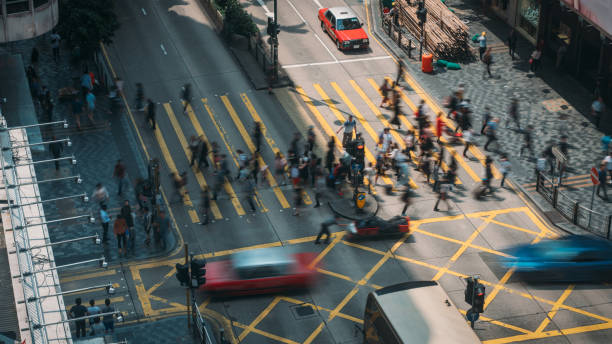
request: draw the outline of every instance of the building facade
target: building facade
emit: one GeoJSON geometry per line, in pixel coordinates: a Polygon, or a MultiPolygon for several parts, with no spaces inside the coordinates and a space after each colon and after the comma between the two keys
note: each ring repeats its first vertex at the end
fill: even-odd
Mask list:
{"type": "Polygon", "coordinates": [[[9,42],[32,38],[43,34],[51,30],[58,22],[59,17],[58,4],[59,0],[0,0],[0,43],[4,43],[9,42]]]}
{"type": "Polygon", "coordinates": [[[551,57],[560,71],[564,71],[576,77],[587,89],[592,90],[594,96],[601,95],[608,104],[612,104],[612,1],[592,0],[488,0],[490,9],[500,18],[513,27],[524,37],[536,47],[539,43],[543,48],[544,55],[551,57]]]}

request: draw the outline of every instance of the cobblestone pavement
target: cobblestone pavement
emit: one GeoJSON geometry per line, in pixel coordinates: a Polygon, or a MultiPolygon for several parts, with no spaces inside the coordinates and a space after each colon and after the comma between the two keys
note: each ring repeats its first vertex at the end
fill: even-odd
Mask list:
{"type": "MultiPolygon", "coordinates": [[[[71,116],[70,101],[60,101],[58,97],[58,89],[68,86],[77,86],[81,68],[70,64],[68,60],[69,53],[63,49],[61,61],[57,64],[53,61],[48,36],[44,35],[40,37],[0,46],[0,51],[15,54],[21,54],[25,65],[30,65],[30,52],[35,45],[40,53],[40,59],[36,67],[42,85],[47,86],[51,92],[54,103],[53,121],[67,119],[70,125],[68,129],[54,127],[53,131],[43,130],[44,139],[49,141],[54,134],[59,139],[70,137],[73,147],[65,147],[62,156],[74,155],[78,163],[75,167],[67,161],[62,161],[58,172],[52,163],[36,165],[36,172],[39,180],[78,175],[82,178],[82,184],[66,181],[39,184],[42,200],[85,193],[90,197],[98,181],[106,186],[111,197],[108,206],[113,220],[126,199],[130,201],[133,211],[137,211],[137,204],[133,184],[138,174],[145,176],[141,168],[130,169],[130,164],[142,166],[142,162],[126,162],[128,169],[127,184],[121,197],[117,195],[117,183],[112,177],[114,165],[121,157],[125,162],[125,149],[119,149],[111,126],[122,126],[121,130],[128,131],[127,122],[118,117],[111,118],[109,111],[109,99],[102,89],[96,92],[96,111],[94,117],[95,124],[91,124],[85,115],[81,116],[82,130],[76,130],[75,119],[71,116]]],[[[54,242],[97,233],[102,234],[97,204],[85,203],[79,198],[71,199],[45,203],[44,208],[48,220],[57,219],[89,213],[95,214],[96,224],[88,224],[86,219],[60,222],[60,225],[49,225],[50,237],[54,242]]],[[[96,258],[104,255],[110,262],[119,260],[116,242],[110,225],[108,243],[101,246],[95,246],[89,241],[79,241],[54,247],[54,254],[58,265],[96,258]]],[[[144,242],[145,236],[140,218],[137,216],[135,227],[136,236],[134,253],[123,259],[142,259],[164,253],[152,247],[145,247],[144,242]]],[[[167,251],[171,250],[176,240],[173,232],[168,239],[167,251]]],[[[50,154],[38,154],[33,160],[52,159],[50,154]]],[[[48,121],[41,119],[40,110],[38,115],[40,123],[48,121]]]]}
{"type": "MultiPolygon", "coordinates": [[[[508,110],[512,98],[518,98],[521,126],[534,125],[534,152],[539,158],[549,142],[558,142],[564,133],[570,142],[568,175],[574,186],[563,191],[586,206],[590,204],[592,189],[588,175],[590,167],[598,165],[603,156],[599,141],[603,135],[602,129],[596,129],[590,119],[590,105],[592,101],[592,93],[583,88],[577,81],[565,73],[556,71],[554,57],[543,55],[542,67],[535,75],[529,71],[528,59],[534,47],[519,35],[517,51],[520,58],[512,60],[504,43],[511,28],[493,15],[486,16],[482,15],[480,2],[475,0],[450,0],[446,3],[456,11],[457,15],[468,23],[470,37],[483,31],[487,32],[488,46],[492,48],[493,56],[492,78],[483,77],[484,65],[477,61],[461,65],[461,71],[436,69],[435,74],[421,73],[419,61],[404,58],[412,76],[432,94],[440,103],[463,83],[473,111],[472,120],[475,132],[479,132],[485,106],[490,106],[493,117],[500,117],[499,146],[497,153],[506,152],[512,164],[512,179],[534,194],[536,158],[518,157],[523,140],[522,132],[512,123],[507,128],[508,110]],[[560,114],[567,115],[567,120],[560,120],[560,114]]],[[[604,214],[612,214],[612,204],[599,200],[593,209],[604,214]]],[[[604,132],[612,133],[611,111],[607,111],[601,122],[604,132]]],[[[380,37],[393,44],[381,29],[377,28],[380,37]]],[[[478,137],[477,144],[482,147],[486,141],[484,137],[478,137]]],[[[478,44],[471,43],[477,57],[478,44]]]]}

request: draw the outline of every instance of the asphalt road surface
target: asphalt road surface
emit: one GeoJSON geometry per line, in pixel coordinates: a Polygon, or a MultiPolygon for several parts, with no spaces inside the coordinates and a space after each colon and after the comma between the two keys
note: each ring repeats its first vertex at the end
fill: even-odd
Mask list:
{"type": "MultiPolygon", "coordinates": [[[[378,86],[385,77],[395,78],[397,63],[369,31],[369,14],[363,1],[279,0],[278,5],[281,26],[279,60],[297,86],[274,90],[274,94],[255,90],[213,29],[196,0],[123,1],[117,9],[121,25],[113,44],[104,48],[114,71],[126,81],[127,115],[135,126],[145,158],[159,157],[162,162],[162,184],[166,200],[170,202],[172,223],[179,229],[181,245],[170,256],[146,261],[125,261],[97,274],[76,270],[62,275],[62,287],[72,289],[83,283],[115,282],[120,291],[112,298],[117,308],[127,313],[128,323],[140,320],[149,321],[186,312],[185,293],[174,277],[174,264],[183,260],[182,243],[189,243],[189,251],[212,260],[221,259],[238,250],[255,247],[290,246],[297,250],[317,252],[322,278],[317,287],[307,292],[217,300],[198,293],[201,311],[227,327],[226,332],[234,343],[361,343],[361,336],[354,325],[361,326],[367,293],[380,287],[411,280],[438,280],[462,313],[469,307],[463,300],[464,277],[478,273],[487,289],[485,311],[474,330],[485,343],[535,342],[542,343],[603,343],[612,341],[612,294],[606,285],[526,284],[513,278],[513,270],[505,270],[496,262],[508,247],[564,235],[550,226],[514,188],[498,189],[495,196],[477,202],[470,196],[483,174],[484,154],[474,147],[468,159],[461,157],[462,146],[448,149],[458,159],[460,183],[453,192],[450,211],[433,212],[436,196],[418,171],[411,170],[411,186],[417,196],[409,211],[412,233],[400,239],[354,242],[346,241],[341,228],[336,228],[330,245],[313,245],[320,223],[332,215],[328,207],[312,208],[314,195],[309,189],[303,197],[305,205],[302,216],[292,216],[293,191],[270,174],[257,189],[255,213],[251,213],[242,184],[229,182],[212,207],[214,222],[206,226],[200,225],[199,193],[202,188],[213,183],[211,171],[190,170],[187,143],[191,135],[203,135],[219,144],[221,152],[227,154],[230,170],[236,171],[236,149],[251,152],[255,149],[250,137],[254,121],[261,121],[266,128],[261,158],[272,167],[276,150],[286,152],[295,131],[304,134],[308,125],[315,125],[320,142],[327,141],[349,114],[354,115],[368,147],[367,160],[373,159],[378,133],[389,123],[390,111],[379,107],[378,86]],[[369,51],[343,53],[321,28],[316,15],[319,7],[349,6],[359,15],[371,40],[369,51]],[[135,82],[143,82],[146,96],[157,102],[157,131],[146,127],[143,115],[134,109],[135,82]],[[188,170],[189,198],[181,203],[174,194],[168,173],[188,170]],[[179,89],[187,82],[193,86],[193,103],[183,115],[179,89]]],[[[408,75],[402,83],[402,106],[409,115],[424,98],[429,117],[440,110],[440,99],[433,99],[408,75]]],[[[379,215],[386,219],[400,213],[403,205],[397,196],[384,195],[382,184],[395,182],[391,178],[379,181],[378,194],[383,202],[379,215]]],[[[256,0],[243,3],[265,33],[266,11],[256,0]]],[[[85,298],[103,299],[103,290],[81,294],[85,298]]],[[[402,118],[402,129],[411,128],[412,115],[402,118]]],[[[268,9],[272,10],[272,1],[262,1],[268,9]]],[[[499,173],[496,169],[494,185],[499,185],[499,173]]],[[[402,133],[393,131],[396,141],[402,133]]],[[[70,305],[74,294],[65,300],[70,305]]]]}

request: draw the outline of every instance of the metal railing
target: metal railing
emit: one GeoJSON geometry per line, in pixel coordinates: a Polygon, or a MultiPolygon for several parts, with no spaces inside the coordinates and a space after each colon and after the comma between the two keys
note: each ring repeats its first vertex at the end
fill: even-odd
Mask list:
{"type": "Polygon", "coordinates": [[[551,203],[556,210],[567,219],[577,226],[603,238],[611,239],[611,233],[612,215],[608,215],[589,209],[577,201],[572,199],[569,195],[560,191],[560,186],[541,172],[538,172],[536,183],[536,191],[544,198],[551,203]]]}
{"type": "Polygon", "coordinates": [[[192,315],[193,329],[195,333],[199,340],[199,343],[206,344],[217,344],[215,336],[211,333],[211,329],[202,315],[199,309],[199,307],[196,301],[192,300],[191,308],[192,310],[192,315]]]}

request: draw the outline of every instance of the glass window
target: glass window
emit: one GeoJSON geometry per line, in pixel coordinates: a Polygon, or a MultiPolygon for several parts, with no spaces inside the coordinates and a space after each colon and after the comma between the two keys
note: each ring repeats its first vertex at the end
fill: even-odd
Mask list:
{"type": "Polygon", "coordinates": [[[398,341],[393,331],[380,310],[375,298],[370,295],[366,304],[365,325],[365,344],[397,344],[398,341]]]}
{"type": "Polygon", "coordinates": [[[6,8],[7,14],[17,13],[22,12],[28,11],[29,9],[29,1],[27,0],[7,0],[6,4],[6,8]]]}
{"type": "Polygon", "coordinates": [[[34,0],[34,8],[37,8],[48,3],[50,1],[48,0],[34,0]]]}
{"type": "Polygon", "coordinates": [[[359,18],[349,18],[347,19],[343,19],[338,21],[337,29],[340,30],[351,30],[358,29],[362,26],[361,25],[358,19],[359,18]]]}
{"type": "Polygon", "coordinates": [[[540,6],[538,0],[521,0],[519,7],[519,26],[527,33],[531,36],[535,38],[536,36],[538,26],[540,11],[540,6]]]}

